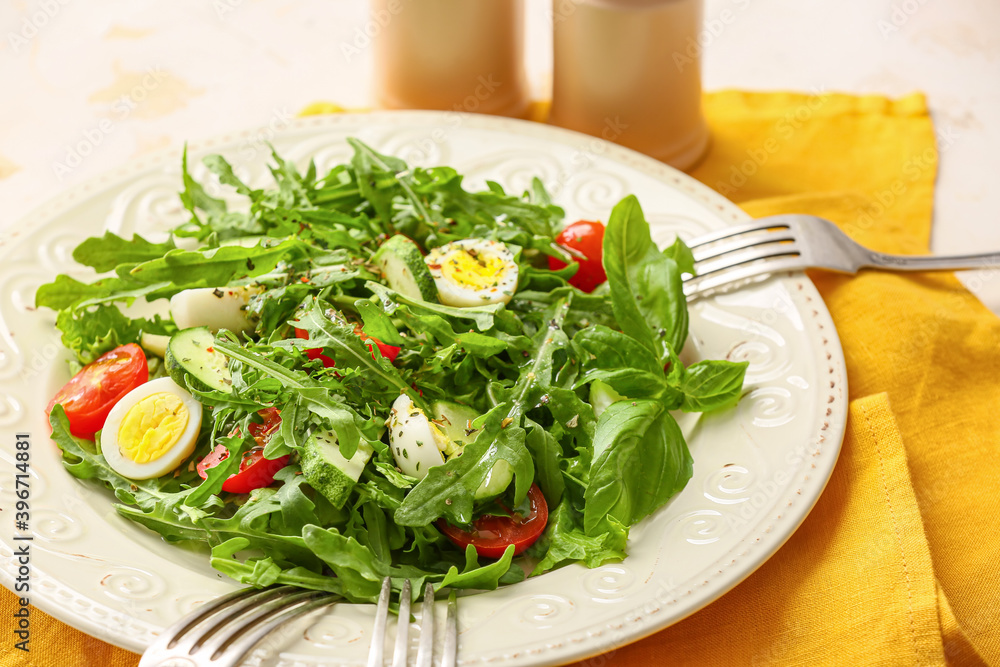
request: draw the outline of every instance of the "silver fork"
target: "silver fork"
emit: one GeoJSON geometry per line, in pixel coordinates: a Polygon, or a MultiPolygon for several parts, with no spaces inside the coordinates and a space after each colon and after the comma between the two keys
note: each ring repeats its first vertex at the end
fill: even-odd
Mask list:
{"type": "Polygon", "coordinates": [[[730,284],[745,281],[760,275],[814,268],[852,274],[865,268],[893,271],[945,271],[996,268],[1000,263],[1000,252],[944,256],[906,256],[881,253],[870,250],[853,241],[832,222],[815,216],[790,214],[758,219],[752,223],[731,227],[692,239],[688,244],[694,254],[696,275],[685,280],[685,292],[689,299],[730,284]]]}
{"type": "Polygon", "coordinates": [[[340,600],[339,596],[320,591],[306,590],[293,586],[279,586],[265,589],[247,588],[220,597],[190,613],[165,631],[143,654],[138,667],[169,667],[178,663],[195,667],[232,667],[239,664],[264,637],[285,623],[340,600]]]}
{"type": "MultiPolygon", "coordinates": [[[[415,667],[431,667],[433,656],[435,621],[434,623],[434,591],[432,583],[427,583],[424,590],[424,599],[421,606],[420,635],[415,667]]],[[[376,618],[368,660],[367,667],[384,667],[384,649],[390,597],[392,587],[390,578],[386,577],[383,581],[376,611],[376,618]]],[[[411,581],[405,579],[400,593],[398,619],[393,655],[392,667],[404,667],[407,663],[410,610],[412,594],[411,581]]],[[[457,660],[457,603],[455,594],[451,593],[449,599],[440,667],[455,667],[457,660]]]]}

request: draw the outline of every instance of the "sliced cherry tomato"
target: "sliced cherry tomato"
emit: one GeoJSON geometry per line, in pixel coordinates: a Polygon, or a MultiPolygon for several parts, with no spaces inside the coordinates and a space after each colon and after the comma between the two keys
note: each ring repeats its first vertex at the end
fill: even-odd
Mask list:
{"type": "Polygon", "coordinates": [[[85,367],[60,389],[46,408],[47,417],[56,404],[62,404],[68,419],[71,433],[80,438],[93,439],[95,433],[103,428],[106,419],[113,406],[129,391],[148,381],[148,367],[144,352],[138,345],[131,343],[113,349],[85,367]]]}
{"type": "MultiPolygon", "coordinates": [[[[384,343],[379,340],[364,333],[361,325],[356,325],[354,332],[364,342],[368,343],[369,349],[372,349],[372,343],[377,346],[381,354],[392,364],[400,352],[401,348],[384,343]]],[[[318,348],[304,350],[309,359],[321,359],[324,367],[335,367],[335,361],[329,357],[322,354],[322,350],[318,348]]],[[[302,339],[308,339],[310,334],[306,331],[295,327],[296,337],[302,339]]],[[[371,355],[375,358],[374,351],[371,355]]]]}
{"type": "Polygon", "coordinates": [[[468,531],[441,520],[437,522],[437,526],[456,546],[465,549],[468,544],[472,544],[480,556],[496,559],[502,557],[507,547],[512,544],[515,546],[514,555],[520,554],[535,542],[544,530],[548,519],[548,508],[543,494],[536,484],[532,484],[527,495],[531,507],[527,516],[522,516],[516,513],[511,516],[483,516],[473,522],[472,530],[468,531]]]}
{"type": "MultiPolygon", "coordinates": [[[[363,342],[367,343],[372,342],[378,347],[380,353],[392,364],[400,352],[402,348],[384,343],[378,339],[365,334],[360,324],[355,326],[355,334],[359,336],[363,342]]],[[[367,344],[370,350],[372,348],[371,344],[367,344]]],[[[374,350],[373,357],[374,358],[374,350]]]]}
{"type": "MultiPolygon", "coordinates": [[[[605,229],[604,224],[597,222],[580,220],[566,227],[556,238],[556,242],[582,254],[586,259],[577,259],[580,265],[576,274],[569,280],[570,284],[585,292],[591,293],[601,284],[606,282],[607,278],[603,265],[603,241],[605,229]]],[[[548,257],[550,270],[560,270],[568,265],[553,257],[548,257]]]]}
{"type": "Polygon", "coordinates": [[[261,424],[251,422],[248,426],[248,431],[259,447],[265,447],[272,434],[280,427],[281,421],[280,413],[277,408],[271,407],[257,412],[264,420],[261,424]]]}
{"type": "MultiPolygon", "coordinates": [[[[231,475],[222,485],[222,490],[233,493],[248,493],[254,489],[268,486],[273,483],[275,474],[287,465],[291,456],[287,455],[272,459],[263,458],[263,450],[271,436],[280,425],[281,418],[277,408],[268,408],[259,412],[264,419],[263,424],[251,423],[248,429],[257,444],[243,455],[238,472],[231,475]]],[[[202,479],[207,479],[207,470],[214,467],[229,457],[229,452],[225,445],[220,444],[196,465],[196,469],[202,479]]]]}
{"type": "MultiPolygon", "coordinates": [[[[335,366],[335,361],[331,358],[322,354],[322,348],[311,348],[305,350],[306,356],[311,360],[320,359],[324,367],[329,368],[335,366]]],[[[309,334],[306,330],[295,328],[295,333],[297,338],[307,340],[309,339],[309,334]]]]}

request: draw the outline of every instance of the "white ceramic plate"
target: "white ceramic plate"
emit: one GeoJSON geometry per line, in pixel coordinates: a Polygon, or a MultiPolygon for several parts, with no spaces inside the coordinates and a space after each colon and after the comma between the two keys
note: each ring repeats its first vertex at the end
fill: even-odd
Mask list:
{"type": "MultiPolygon", "coordinates": [[[[678,497],[632,530],[627,560],[590,570],[577,564],[507,588],[463,599],[460,614],[461,664],[546,665],[607,652],[663,628],[700,609],[739,583],[777,550],[804,519],[825,486],[838,456],[846,418],[846,372],[836,332],[817,290],[803,274],[791,274],[692,304],[688,358],[725,358],[750,361],[744,397],[735,409],[683,423],[694,457],[694,477],[678,497]]],[[[72,261],[70,252],[82,239],[105,230],[156,238],[187,218],[176,195],[180,185],[179,155],[175,152],[138,160],[55,199],[6,232],[0,246],[0,425],[5,432],[0,450],[0,507],[14,506],[14,433],[32,435],[32,602],[54,616],[103,640],[141,652],[164,627],[200,603],[238,586],[209,568],[206,557],[163,543],[157,535],[119,517],[112,509],[110,494],[63,471],[42,412],[52,394],[69,378],[52,312],[32,310],[35,289],[61,272],[90,276],[72,261]]],[[[476,187],[493,178],[514,192],[525,188],[533,175],[542,178],[570,219],[605,219],[612,206],[627,193],[637,194],[660,242],[670,242],[675,232],[687,237],[747,219],[737,207],[683,174],[639,154],[589,137],[528,122],[452,113],[399,112],[305,118],[277,134],[267,130],[235,134],[191,147],[196,176],[211,179],[197,157],[221,151],[252,186],[268,183],[266,140],[284,156],[303,163],[314,157],[321,170],[349,158],[345,137],[356,136],[382,150],[421,165],[452,164],[476,187]]],[[[304,633],[298,631],[269,662],[287,667],[364,663],[374,608],[341,604],[304,633]]],[[[0,580],[11,589],[16,568],[10,521],[0,529],[0,580]]]]}

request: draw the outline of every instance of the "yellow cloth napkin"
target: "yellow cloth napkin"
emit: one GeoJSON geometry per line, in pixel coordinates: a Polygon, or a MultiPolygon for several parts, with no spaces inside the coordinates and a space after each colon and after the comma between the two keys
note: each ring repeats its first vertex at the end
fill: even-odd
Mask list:
{"type": "MultiPolygon", "coordinates": [[[[736,589],[697,614],[653,636],[580,664],[607,665],[983,664],[1000,664],[1000,483],[991,457],[1000,441],[1000,423],[991,419],[991,407],[1000,404],[1000,322],[950,276],[904,276],[869,273],[854,277],[813,276],[831,310],[844,346],[852,401],[844,449],[828,488],[801,528],[778,553],[736,589]]],[[[706,109],[713,132],[713,147],[692,174],[758,216],[787,212],[814,213],[832,219],[862,243],[881,250],[916,253],[927,251],[936,167],[935,135],[922,95],[893,101],[878,97],[727,92],[706,95],[706,109]]],[[[138,658],[58,623],[35,610],[30,664],[7,643],[0,646],[1,665],[135,665],[138,658]]],[[[14,596],[6,591],[0,597],[0,613],[10,619],[14,596]]],[[[320,104],[309,110],[320,113],[340,110],[320,104]]],[[[941,147],[956,139],[942,132],[941,147]]]]}

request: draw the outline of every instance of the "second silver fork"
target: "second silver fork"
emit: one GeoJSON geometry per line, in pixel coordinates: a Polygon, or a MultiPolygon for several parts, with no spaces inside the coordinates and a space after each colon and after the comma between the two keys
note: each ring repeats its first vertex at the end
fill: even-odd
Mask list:
{"type": "MultiPolygon", "coordinates": [[[[433,584],[427,583],[424,590],[424,598],[421,606],[420,635],[415,667],[432,667],[435,630],[434,610],[435,598],[433,584]]],[[[383,580],[376,612],[376,616],[368,662],[368,667],[383,667],[386,631],[388,623],[389,608],[392,586],[391,578],[387,577],[383,580]]],[[[407,663],[409,644],[410,610],[412,595],[411,580],[405,579],[400,593],[397,628],[394,645],[392,667],[404,667],[407,663]]],[[[457,601],[453,591],[449,596],[448,608],[440,663],[441,667],[455,667],[457,660],[457,601]]]]}

